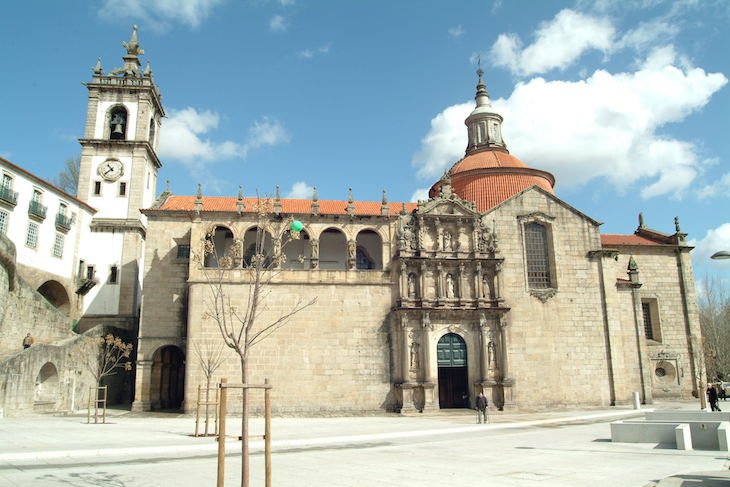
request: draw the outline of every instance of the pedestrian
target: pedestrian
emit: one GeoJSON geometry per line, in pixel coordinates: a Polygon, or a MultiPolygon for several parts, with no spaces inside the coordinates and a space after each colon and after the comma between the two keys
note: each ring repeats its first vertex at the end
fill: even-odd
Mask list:
{"type": "Polygon", "coordinates": [[[34,339],[31,334],[32,333],[27,333],[26,337],[23,340],[22,345],[23,343],[23,348],[26,349],[33,345],[34,343],[34,339]]]}
{"type": "Polygon", "coordinates": [[[487,415],[488,401],[486,397],[481,391],[477,396],[476,401],[477,419],[477,423],[480,424],[485,423],[487,419],[487,415]]]}
{"type": "Polygon", "coordinates": [[[707,394],[709,403],[711,407],[711,411],[716,411],[720,412],[721,411],[718,405],[718,395],[716,390],[711,384],[707,389],[707,394]]]}
{"type": "Polygon", "coordinates": [[[724,389],[721,385],[719,396],[723,401],[727,399],[727,394],[725,388],[724,389]]]}

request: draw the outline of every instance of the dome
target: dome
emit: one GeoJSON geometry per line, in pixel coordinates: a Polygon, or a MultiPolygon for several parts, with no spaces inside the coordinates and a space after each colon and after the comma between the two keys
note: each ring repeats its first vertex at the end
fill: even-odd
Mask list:
{"type": "MultiPolygon", "coordinates": [[[[451,178],[451,190],[464,200],[474,202],[478,211],[484,213],[507,199],[532,186],[537,186],[552,194],[555,181],[554,176],[548,172],[531,168],[510,154],[501,135],[502,117],[492,110],[482,76],[483,72],[480,68],[476,95],[477,107],[464,122],[468,128],[468,143],[465,157],[454,164],[448,173],[451,178]]],[[[434,198],[440,191],[441,181],[437,181],[430,189],[429,197],[434,198]]]]}

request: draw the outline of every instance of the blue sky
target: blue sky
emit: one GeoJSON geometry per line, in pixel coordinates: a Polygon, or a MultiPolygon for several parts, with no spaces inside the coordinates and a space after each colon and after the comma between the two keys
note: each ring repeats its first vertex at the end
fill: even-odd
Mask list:
{"type": "Polygon", "coordinates": [[[465,118],[474,102],[476,58],[480,57],[493,105],[505,118],[503,129],[509,151],[529,165],[556,174],[556,195],[604,224],[603,233],[633,233],[642,210],[648,226],[671,234],[675,215],[694,243],[695,276],[716,275],[729,280],[730,262],[709,261],[710,253],[730,249],[730,86],[729,28],[730,2],[722,0],[479,1],[391,0],[348,1],[280,0],[100,0],[92,2],[6,1],[0,4],[0,47],[5,65],[0,100],[0,155],[42,177],[53,178],[67,158],[77,155],[86,113],[86,90],[80,83],[88,80],[99,55],[106,72],[119,66],[133,24],[139,24],[139,39],[160,87],[168,116],[163,122],[159,192],[168,178],[175,194],[193,194],[199,181],[207,195],[236,195],[240,183],[246,193],[272,193],[278,183],[284,196],[309,197],[315,185],[321,199],[346,199],[348,186],[359,200],[379,200],[384,188],[392,202],[415,199],[463,154],[466,143],[465,118]]]}

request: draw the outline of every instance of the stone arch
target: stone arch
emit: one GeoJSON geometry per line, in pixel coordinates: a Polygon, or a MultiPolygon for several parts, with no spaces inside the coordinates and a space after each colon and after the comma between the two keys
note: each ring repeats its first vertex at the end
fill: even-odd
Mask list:
{"type": "Polygon", "coordinates": [[[265,257],[264,266],[269,267],[273,255],[274,245],[274,240],[270,232],[266,228],[255,225],[245,231],[243,237],[243,267],[249,266],[254,255],[261,254],[265,257]]]}
{"type": "Polygon", "coordinates": [[[282,236],[282,251],[285,257],[285,260],[282,265],[282,269],[307,269],[311,267],[312,251],[311,240],[309,234],[306,229],[302,229],[299,233],[299,239],[290,239],[288,235],[289,230],[285,231],[282,236]],[[303,257],[303,261],[300,263],[300,257],[303,257]]]}
{"type": "Polygon", "coordinates": [[[321,232],[319,238],[319,267],[324,270],[345,270],[347,267],[347,239],[344,233],[339,229],[335,227],[329,227],[321,232]]]}
{"type": "Polygon", "coordinates": [[[357,247],[356,254],[356,269],[365,270],[371,269],[376,270],[382,270],[383,266],[382,252],[382,239],[379,233],[370,229],[364,229],[357,233],[356,242],[357,247]]]}
{"type": "Polygon", "coordinates": [[[205,255],[204,263],[205,267],[215,268],[218,267],[230,267],[230,265],[220,265],[224,263],[220,261],[227,257],[233,258],[232,254],[234,249],[235,241],[232,230],[227,226],[220,224],[214,224],[206,237],[207,248],[212,244],[212,252],[205,255]]]}
{"type": "Polygon", "coordinates": [[[53,280],[47,280],[36,291],[43,296],[48,302],[61,311],[67,314],[70,312],[70,302],[68,293],[63,285],[57,281],[53,280]]]}
{"type": "Polygon", "coordinates": [[[153,354],[151,372],[150,397],[152,410],[180,410],[184,399],[185,354],[179,347],[172,345],[159,347],[153,354]]]}
{"type": "Polygon", "coordinates": [[[57,368],[53,363],[47,362],[42,366],[37,375],[35,380],[34,397],[34,405],[56,405],[59,395],[59,380],[57,368]]]}
{"type": "Polygon", "coordinates": [[[105,138],[112,140],[126,140],[129,129],[129,110],[122,104],[115,104],[107,110],[105,118],[105,138]]]}

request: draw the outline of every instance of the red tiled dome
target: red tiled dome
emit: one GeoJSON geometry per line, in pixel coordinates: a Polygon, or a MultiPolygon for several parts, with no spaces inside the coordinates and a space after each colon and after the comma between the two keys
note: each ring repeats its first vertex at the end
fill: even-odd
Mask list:
{"type": "MultiPolygon", "coordinates": [[[[476,203],[477,210],[481,213],[485,212],[501,203],[516,194],[534,185],[552,193],[555,181],[553,175],[547,172],[531,168],[518,159],[507,152],[492,150],[485,150],[470,154],[456,163],[450,170],[452,190],[462,198],[476,203]]],[[[437,195],[441,184],[440,181],[433,185],[429,193],[430,198],[437,195]]]]}

